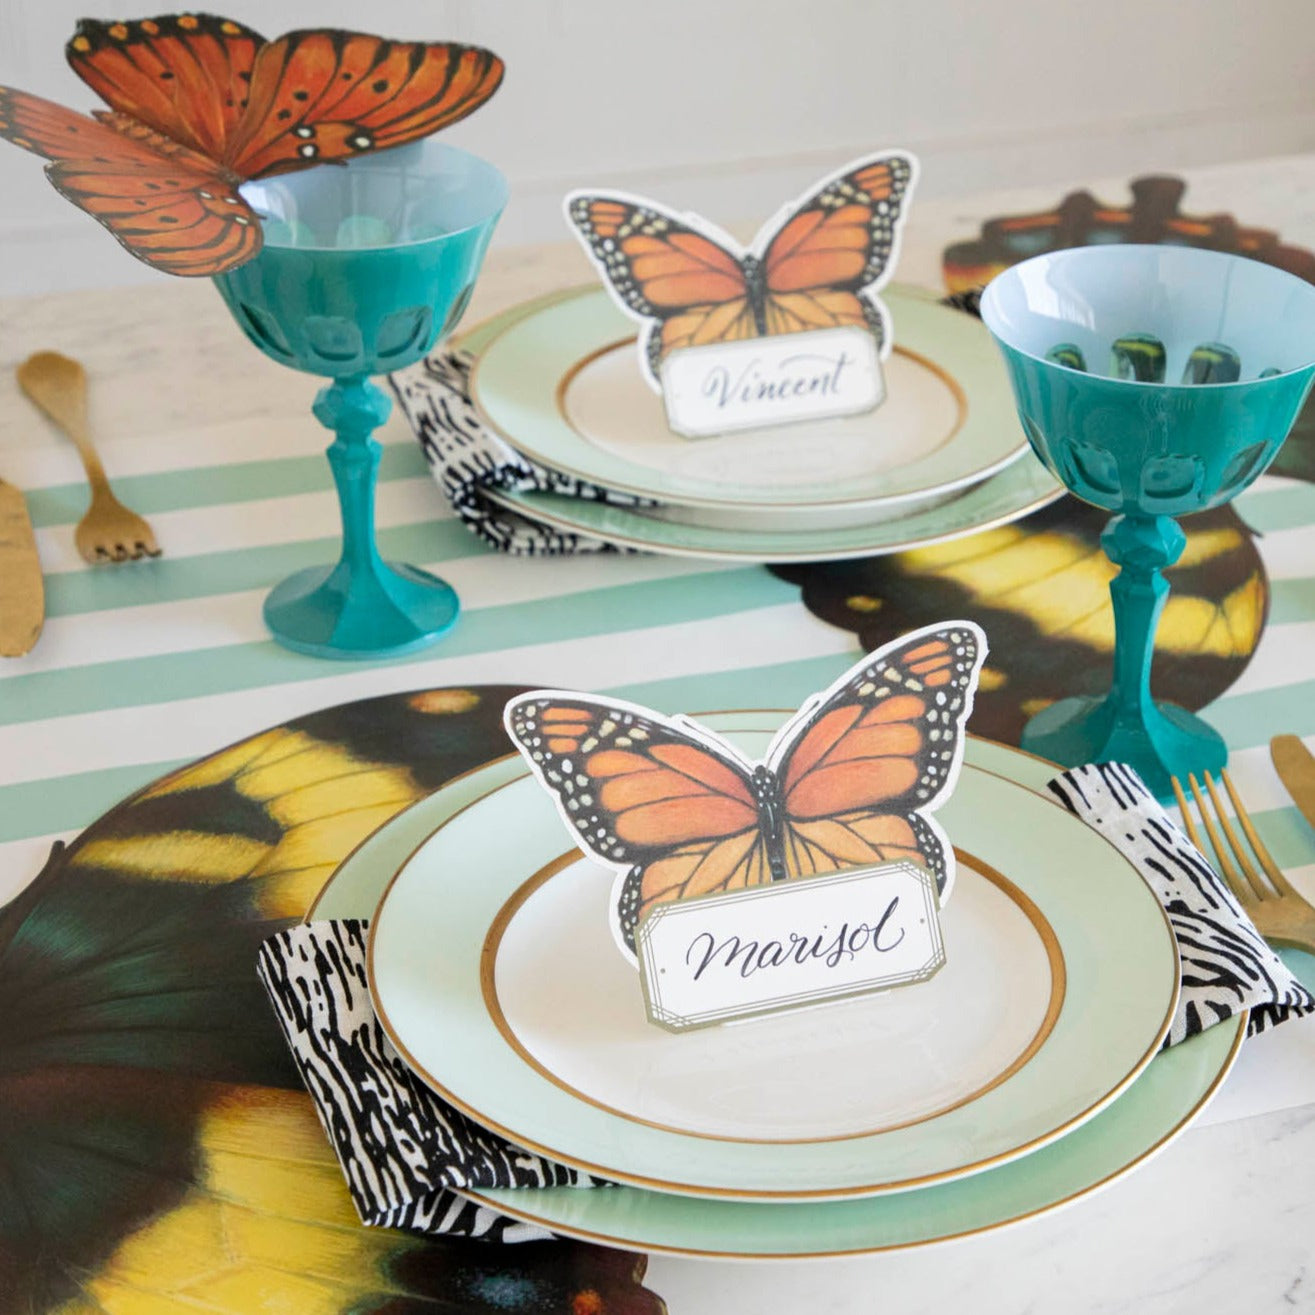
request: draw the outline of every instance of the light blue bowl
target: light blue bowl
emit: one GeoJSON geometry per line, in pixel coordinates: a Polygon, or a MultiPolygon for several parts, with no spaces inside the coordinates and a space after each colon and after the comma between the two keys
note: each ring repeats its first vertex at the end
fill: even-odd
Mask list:
{"type": "Polygon", "coordinates": [[[313,412],[336,436],[328,451],[342,509],[343,548],[337,564],[304,570],[279,584],[265,600],[264,617],[276,639],[292,649],[319,656],[346,658],[393,656],[426,646],[452,627],[460,610],[456,594],[444,581],[414,566],[382,562],[374,544],[374,492],[380,449],[370,435],[388,416],[392,401],[368,377],[411,365],[454,329],[467,307],[494,227],[507,200],[507,183],[496,168],[475,156],[432,139],[411,146],[246,184],[242,193],[262,217],[264,245],[258,257],[214,281],[243,332],[267,356],[293,368],[335,380],[317,396],[313,412]]]}
{"type": "Polygon", "coordinates": [[[1155,628],[1168,588],[1160,572],[1178,558],[1186,539],[1174,518],[1230,501],[1266,469],[1285,440],[1315,378],[1315,285],[1248,258],[1173,246],[1111,245],[1049,253],[1021,263],[993,279],[981,300],[982,317],[1002,350],[1025,432],[1037,456],[1076,496],[1116,514],[1101,538],[1106,553],[1122,569],[1111,586],[1116,624],[1113,689],[1104,700],[1067,699],[1037,714],[1024,730],[1023,747],[1071,766],[1087,760],[1131,762],[1158,795],[1168,796],[1171,777],[1221,769],[1227,757],[1222,739],[1200,717],[1150,699],[1149,674],[1155,628]]]}

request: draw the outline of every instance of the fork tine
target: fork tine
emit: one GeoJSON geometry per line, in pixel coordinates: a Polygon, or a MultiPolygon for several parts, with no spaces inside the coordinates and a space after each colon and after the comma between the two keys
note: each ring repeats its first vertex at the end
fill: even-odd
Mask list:
{"type": "Polygon", "coordinates": [[[1257,899],[1264,899],[1272,894],[1252,862],[1249,853],[1232,828],[1210,773],[1206,771],[1202,776],[1219,825],[1235,857],[1237,864],[1257,899]]]}
{"type": "MultiPolygon", "coordinates": [[[[1188,781],[1201,821],[1209,837],[1215,857],[1215,865],[1220,871],[1236,898],[1244,905],[1256,903],[1254,892],[1245,883],[1231,861],[1227,850],[1216,829],[1194,774],[1189,774],[1188,781]]],[[[1206,850],[1188,821],[1189,836],[1205,856],[1206,850]]],[[[1184,818],[1189,817],[1184,807],[1184,818]]]]}
{"type": "Polygon", "coordinates": [[[1172,776],[1171,784],[1182,818],[1187,837],[1193,845],[1204,855],[1205,851],[1198,831],[1192,819],[1191,813],[1179,779],[1172,776]]]}
{"type": "Polygon", "coordinates": [[[1288,881],[1256,831],[1249,815],[1240,800],[1226,769],[1221,772],[1221,778],[1233,804],[1237,819],[1263,869],[1277,891],[1283,894],[1298,894],[1288,881]]]}

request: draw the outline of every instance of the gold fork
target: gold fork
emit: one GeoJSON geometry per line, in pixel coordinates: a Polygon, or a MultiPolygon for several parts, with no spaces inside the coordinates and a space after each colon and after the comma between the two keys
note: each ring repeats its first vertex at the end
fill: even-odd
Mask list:
{"type": "Polygon", "coordinates": [[[80,363],[54,352],[39,352],[30,357],[17,368],[18,383],[30,399],[72,439],[81,457],[91,490],[90,506],[75,530],[75,542],[81,556],[90,563],[119,562],[162,554],[150,524],[122,504],[112,492],[100,458],[91,441],[87,422],[86,375],[80,363]]]}
{"type": "MultiPolygon", "coordinates": [[[[1244,844],[1229,821],[1210,773],[1204,772],[1205,797],[1194,775],[1189,775],[1188,784],[1223,875],[1236,898],[1266,940],[1315,953],[1315,908],[1291,886],[1259,837],[1225,769],[1220,775],[1247,843],[1244,844]],[[1258,871],[1248,852],[1247,844],[1265,873],[1258,871]]],[[[1189,839],[1208,858],[1191,817],[1182,787],[1176,778],[1171,781],[1189,839]]]]}

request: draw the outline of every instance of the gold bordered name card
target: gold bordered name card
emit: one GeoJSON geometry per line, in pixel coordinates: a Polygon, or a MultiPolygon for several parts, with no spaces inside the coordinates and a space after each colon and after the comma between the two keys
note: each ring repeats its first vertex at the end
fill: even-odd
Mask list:
{"type": "Polygon", "coordinates": [[[894,271],[904,213],[917,175],[917,159],[906,152],[884,152],[857,160],[817,183],[763,226],[748,249],[698,214],[676,214],[655,201],[621,192],[577,191],[565,198],[568,218],[618,305],[641,326],[638,343],[640,367],[651,386],[662,395],[671,429],[691,437],[869,411],[886,398],[881,363],[893,348],[894,328],[878,292],[894,271]]]}
{"type": "Polygon", "coordinates": [[[907,861],[657,905],[639,926],[636,941],[646,1008],[651,1023],[676,1031],[804,1007],[929,980],[945,963],[935,882],[927,870],[907,861]]]}
{"type": "MultiPolygon", "coordinates": [[[[789,938],[792,929],[811,946],[824,933],[877,936],[879,946],[893,948],[872,888],[838,877],[860,869],[899,884],[901,918],[918,904],[908,885],[914,872],[943,907],[954,883],[955,852],[933,815],[955,787],[962,761],[965,726],[988,645],[973,622],[952,621],[914,631],[865,656],[829,688],[813,696],[775,733],[761,761],[750,760],[735,744],[686,716],[670,716],[623,701],[560,690],[536,690],[510,700],[505,710],[505,727],[583,852],[613,873],[607,909],[616,946],[633,965],[640,967],[639,932],[663,909],[673,935],[690,929],[673,911],[703,905],[708,896],[725,901],[725,934],[757,943],[749,973],[753,994],[692,1010],[657,993],[662,1016],[710,1022],[725,1008],[754,1012],[784,1008],[778,997],[804,1003],[894,984],[900,973],[920,981],[913,967],[881,967],[852,980],[789,938]],[[767,1005],[758,990],[788,966],[762,947],[774,939],[801,957],[793,968],[825,972],[831,985],[788,986],[767,1005]],[[758,930],[763,919],[778,929],[773,937],[758,930]]],[[[726,979],[717,952],[695,984],[726,979]]],[[[910,954],[922,936],[940,938],[931,927],[907,925],[910,954]]],[[[748,952],[742,949],[730,961],[739,972],[748,952]]],[[[860,952],[846,940],[838,953],[860,952]]],[[[936,958],[930,948],[918,965],[936,958]]]]}

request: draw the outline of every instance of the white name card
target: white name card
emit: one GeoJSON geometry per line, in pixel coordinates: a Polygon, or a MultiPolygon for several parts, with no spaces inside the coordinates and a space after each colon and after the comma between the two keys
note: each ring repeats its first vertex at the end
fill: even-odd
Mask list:
{"type": "Polygon", "coordinates": [[[649,1021],[675,1031],[794,1008],[927,980],[945,963],[934,879],[916,864],[900,862],[656,905],[638,929],[636,943],[649,1021]]]}
{"type": "Polygon", "coordinates": [[[857,327],[841,327],[688,348],[672,352],[662,363],[660,377],[669,426],[679,434],[696,437],[811,419],[854,414],[871,410],[884,400],[885,388],[875,339],[870,331],[857,327]]]}

